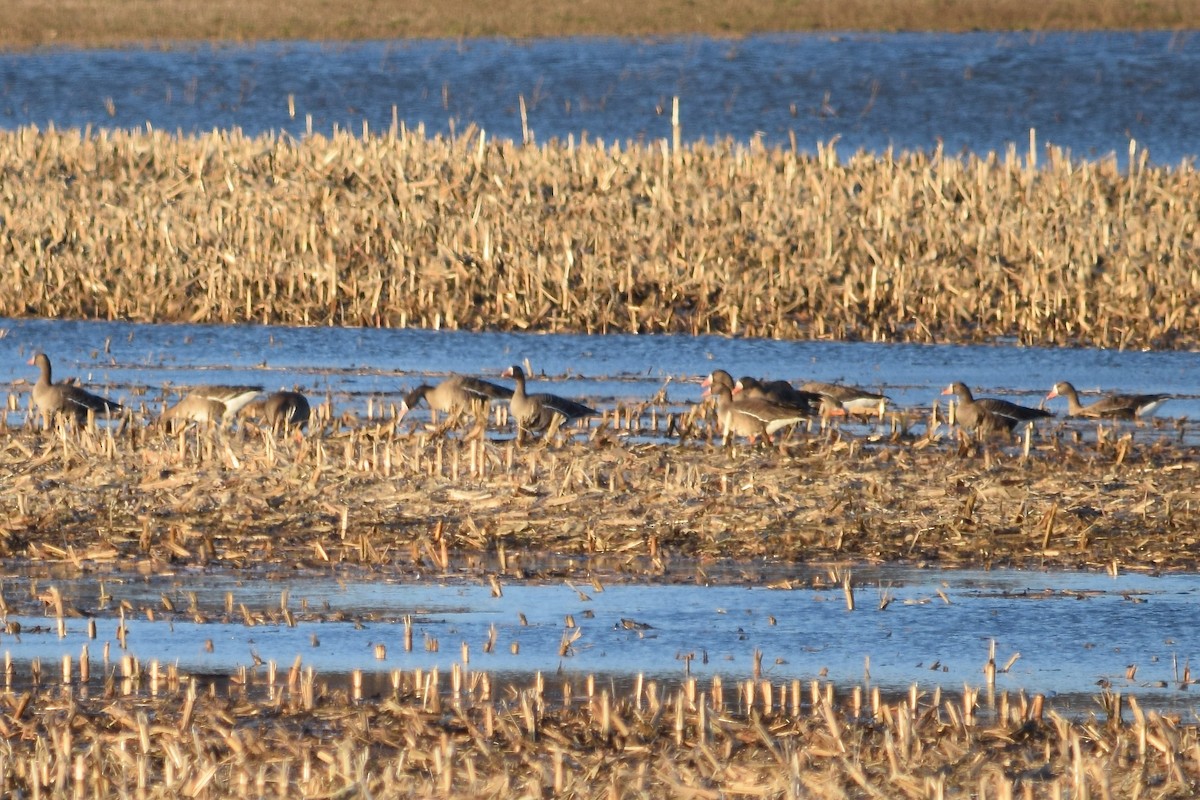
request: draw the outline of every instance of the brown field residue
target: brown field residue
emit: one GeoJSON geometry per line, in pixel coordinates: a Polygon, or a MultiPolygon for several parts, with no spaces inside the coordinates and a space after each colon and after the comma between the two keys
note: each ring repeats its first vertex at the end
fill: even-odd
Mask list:
{"type": "Polygon", "coordinates": [[[0,717],[0,787],[6,795],[28,797],[479,797],[753,797],[808,798],[889,797],[1190,797],[1200,779],[1200,730],[1109,692],[1099,698],[1098,713],[1083,721],[1061,716],[1046,698],[966,688],[960,693],[912,691],[889,699],[866,686],[843,690],[821,681],[723,680],[639,681],[626,690],[600,682],[538,677],[526,684],[495,684],[490,676],[454,664],[450,674],[394,671],[380,679],[327,681],[297,660],[291,667],[263,664],[229,679],[193,677],[125,656],[96,676],[81,675],[85,662],[38,666],[29,675],[8,669],[0,717]]]}
{"type": "Polygon", "coordinates": [[[625,440],[619,410],[587,427],[522,446],[473,431],[331,416],[327,403],[316,408],[315,430],[306,436],[275,436],[250,423],[230,432],[189,429],[176,433],[128,419],[111,427],[41,431],[29,425],[8,430],[0,457],[0,556],[77,568],[103,563],[156,570],[166,565],[386,568],[400,573],[494,575],[520,579],[541,575],[704,581],[707,564],[897,562],[944,567],[1038,566],[1112,571],[1193,569],[1200,554],[1195,488],[1200,480],[1196,446],[1180,443],[1175,427],[1147,428],[1082,443],[1070,432],[1049,431],[1026,445],[963,444],[942,426],[923,436],[831,429],[800,432],[773,446],[720,445],[711,409],[698,409],[676,425],[685,438],[642,442],[625,440]]]}
{"type": "Polygon", "coordinates": [[[1146,152],[1131,148],[1128,170],[1111,158],[1085,163],[1031,141],[1041,160],[1015,153],[951,156],[939,152],[841,156],[828,144],[813,155],[755,144],[556,142],[531,146],[490,138],[473,128],[451,139],[402,130],[293,138],[222,132],[193,136],[129,132],[42,132],[29,128],[0,133],[5,271],[0,276],[0,315],[175,321],[559,331],[726,333],[765,337],[973,343],[1007,336],[1026,344],[1180,348],[1200,345],[1199,257],[1200,178],[1192,165],[1153,166],[1146,152]]]}
{"type": "MultiPolygon", "coordinates": [[[[53,580],[83,573],[167,574],[176,570],[245,571],[246,580],[319,573],[419,580],[526,581],[667,581],[752,580],[758,565],[902,562],[939,567],[1029,565],[1110,571],[1194,569],[1199,551],[1196,495],[1200,458],[1179,424],[1136,426],[1082,442],[1072,429],[1046,431],[1028,445],[963,443],[940,427],[918,437],[884,424],[795,432],[772,447],[719,446],[710,408],[700,406],[679,416],[622,410],[523,446],[485,429],[334,413],[329,400],[317,405],[305,435],[280,435],[244,419],[235,430],[164,430],[139,406],[119,421],[41,430],[34,418],[0,431],[0,559],[53,578],[33,582],[25,597],[0,595],[0,636],[60,636],[73,615],[113,622],[104,598],[66,603],[53,580]],[[648,417],[678,433],[655,440],[625,422],[648,417]],[[12,627],[33,605],[46,618],[37,631],[12,627]]],[[[502,677],[469,669],[468,649],[446,669],[319,675],[298,656],[292,664],[255,661],[226,673],[191,675],[174,664],[142,663],[125,647],[125,618],[205,619],[163,594],[161,606],[121,605],[116,640],[51,662],[6,663],[0,698],[0,794],[28,797],[680,797],[762,796],[788,798],[1011,796],[1187,797],[1200,780],[1200,729],[1176,715],[1143,710],[1134,697],[1099,688],[1095,712],[1081,718],[1036,691],[996,692],[994,653],[978,674],[986,688],[931,689],[883,697],[878,687],[772,678],[756,656],[753,674],[664,680],[550,676],[502,677]]],[[[226,599],[225,622],[294,625],[284,588],[278,607],[263,613],[226,599]]],[[[848,609],[855,607],[849,571],[831,565],[829,576],[842,575],[848,609]]],[[[1186,662],[1177,671],[1181,691],[1194,682],[1186,662]]]]}
{"type": "Polygon", "coordinates": [[[877,30],[944,31],[1005,30],[1129,30],[1191,28],[1200,17],[1200,4],[1195,0],[1145,0],[1141,2],[1062,0],[953,0],[939,2],[903,0],[853,0],[794,3],[730,3],[717,0],[658,0],[654,2],[582,0],[570,3],[536,0],[500,4],[471,0],[445,5],[407,0],[384,0],[368,4],[338,0],[294,0],[286,4],[255,0],[213,0],[200,4],[183,0],[58,0],[54,3],[18,2],[6,4],[5,25],[0,27],[0,47],[151,45],[183,41],[340,40],[484,37],[637,36],[692,34],[731,36],[760,32],[877,30]]]}

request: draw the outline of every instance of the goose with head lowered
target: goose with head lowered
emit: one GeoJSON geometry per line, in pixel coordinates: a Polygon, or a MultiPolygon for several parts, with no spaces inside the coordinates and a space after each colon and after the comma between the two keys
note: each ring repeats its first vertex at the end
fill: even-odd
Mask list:
{"type": "Polygon", "coordinates": [[[1050,412],[1040,409],[1026,407],[998,398],[975,398],[969,388],[963,382],[954,382],[942,391],[942,395],[955,395],[957,399],[956,418],[960,427],[969,432],[984,435],[1000,432],[1010,432],[1019,425],[1030,424],[1037,420],[1055,416],[1050,412]]]}
{"type": "Polygon", "coordinates": [[[275,434],[291,430],[299,431],[308,425],[311,414],[311,407],[306,397],[300,392],[289,390],[280,390],[270,394],[264,399],[255,399],[243,406],[240,413],[245,416],[262,418],[275,434]]]}
{"type": "Polygon", "coordinates": [[[847,415],[864,417],[881,416],[891,398],[885,395],[869,391],[856,386],[816,381],[809,381],[800,386],[801,390],[816,393],[839,405],[847,415]]]}
{"type": "Polygon", "coordinates": [[[294,428],[299,429],[307,426],[311,415],[311,407],[306,397],[299,392],[287,390],[281,390],[269,394],[264,404],[264,414],[269,424],[277,431],[294,428]]]}
{"type": "Polygon", "coordinates": [[[38,366],[40,375],[33,388],[32,396],[35,407],[40,411],[47,426],[53,418],[61,415],[81,424],[86,423],[89,412],[97,417],[118,414],[124,409],[121,405],[89,392],[74,383],[54,383],[52,379],[52,367],[49,357],[40,351],[29,360],[28,364],[38,366]]]}
{"type": "Polygon", "coordinates": [[[805,422],[811,418],[811,414],[803,410],[781,406],[764,399],[746,398],[735,398],[732,389],[720,383],[710,392],[716,399],[717,420],[722,432],[723,443],[730,444],[734,435],[747,438],[753,445],[761,435],[769,442],[773,442],[775,433],[790,426],[805,422]]]}
{"type": "Polygon", "coordinates": [[[1063,381],[1055,384],[1046,397],[1046,401],[1061,396],[1068,400],[1068,416],[1098,419],[1111,419],[1134,420],[1140,417],[1151,416],[1161,404],[1171,397],[1166,394],[1109,394],[1086,406],[1081,404],[1077,390],[1070,382],[1063,381]]]}
{"type": "Polygon", "coordinates": [[[598,413],[595,409],[573,400],[548,393],[526,393],[526,379],[523,369],[518,365],[509,366],[500,377],[511,377],[515,382],[515,387],[509,400],[510,410],[518,426],[518,433],[525,431],[540,432],[569,421],[589,417],[598,413]]]}
{"type": "Polygon", "coordinates": [[[239,412],[262,392],[262,386],[206,386],[189,387],[184,397],[162,413],[158,420],[159,424],[173,429],[178,425],[193,422],[200,424],[222,425],[234,419],[239,412]]]}
{"type": "Polygon", "coordinates": [[[763,400],[781,407],[806,413],[810,416],[816,416],[836,405],[833,400],[818,393],[796,388],[784,380],[763,381],[749,376],[744,376],[735,383],[733,392],[736,396],[751,400],[763,400]]]}
{"type": "Polygon", "coordinates": [[[427,384],[421,384],[406,395],[401,404],[400,420],[424,399],[431,409],[448,414],[456,414],[468,411],[475,413],[485,410],[492,400],[508,400],[513,396],[513,390],[479,378],[468,376],[453,375],[434,386],[427,384]]]}

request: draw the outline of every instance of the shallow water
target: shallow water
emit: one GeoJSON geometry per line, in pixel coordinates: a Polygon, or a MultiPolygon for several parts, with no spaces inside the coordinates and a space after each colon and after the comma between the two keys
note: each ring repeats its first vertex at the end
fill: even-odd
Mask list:
{"type": "MultiPolygon", "coordinates": [[[[830,37],[752,37],[736,40],[371,43],[351,46],[289,44],[190,50],[0,55],[0,126],[38,125],[268,130],[304,134],[311,114],[313,129],[385,129],[396,106],[400,121],[442,132],[478,123],[492,136],[521,137],[516,99],[524,95],[537,139],[583,134],[613,140],[667,137],[671,96],[681,96],[685,138],[755,137],[780,145],[793,133],[801,150],[837,136],[844,152],[885,147],[985,151],[1028,145],[1028,129],[1082,157],[1127,152],[1131,136],[1163,163],[1196,156],[1199,55],[1188,34],[904,35],[830,37]]],[[[0,647],[21,665],[36,658],[49,665],[82,650],[118,656],[116,607],[129,602],[128,650],[144,662],[178,663],[187,672],[228,674],[259,657],[286,667],[298,656],[321,673],[451,667],[468,644],[471,668],[506,674],[570,674],[749,677],[757,649],[767,675],[903,688],[980,686],[991,640],[1001,666],[1019,654],[996,688],[1047,692],[1086,706],[1102,682],[1147,704],[1194,716],[1195,703],[1180,678],[1200,648],[1192,623],[1200,577],[1016,572],[942,572],[854,567],[858,609],[849,613],[839,587],[811,588],[815,576],[797,568],[787,575],[805,588],[772,591],[757,585],[686,586],[506,584],[498,599],[487,586],[463,581],[400,583],[393,580],[192,573],[158,577],[105,576],[110,602],[97,619],[99,639],[87,640],[85,619],[69,618],[65,639],[25,602],[19,636],[0,634],[0,647]],[[277,608],[284,589],[301,622],[254,625],[222,619],[227,591],[254,613],[277,608]],[[193,595],[212,623],[163,612],[162,596],[185,609],[193,595]],[[414,617],[415,652],[403,652],[403,616],[414,617]],[[583,633],[561,656],[567,614],[583,633]],[[494,625],[496,652],[482,652],[494,625]],[[650,627],[628,630],[624,618],[650,627]]],[[[1159,417],[1200,419],[1198,353],[804,342],[680,336],[583,336],[252,326],[145,325],[0,319],[0,381],[21,399],[8,423],[24,422],[34,370],[23,362],[38,348],[53,355],[57,377],[74,375],[116,399],[158,407],[169,384],[247,383],[298,388],[360,414],[371,402],[393,403],[421,380],[459,371],[497,378],[504,366],[527,359],[561,391],[603,405],[646,400],[664,388],[672,405],[698,402],[697,379],[715,368],[776,378],[846,381],[885,391],[903,407],[928,408],[952,379],[1034,405],[1056,380],[1071,379],[1079,388],[1174,393],[1159,417]]],[[[98,578],[46,581],[86,609],[96,609],[98,578]]],[[[28,577],[9,575],[3,589],[10,603],[33,590],[28,577]]]]}
{"type": "MultiPolygon", "coordinates": [[[[1153,705],[1191,712],[1192,702],[1180,676],[1200,647],[1190,619],[1200,591],[1200,576],[1097,575],[1024,572],[942,572],[900,568],[853,568],[859,610],[848,612],[839,586],[812,587],[817,575],[802,567],[767,569],[768,579],[722,576],[720,586],[580,585],[506,584],[499,599],[487,585],[457,580],[402,583],[384,573],[371,577],[188,572],[150,578],[128,575],[39,580],[37,590],[56,585],[69,601],[98,616],[99,641],[88,642],[84,619],[67,619],[67,638],[59,640],[53,621],[32,612],[33,584],[12,565],[3,592],[25,632],[0,636],[0,646],[21,664],[37,657],[49,665],[88,646],[97,660],[106,641],[115,661],[119,602],[128,601],[129,650],[144,662],[177,663],[187,671],[227,674],[259,657],[286,667],[298,656],[322,674],[438,667],[446,671],[469,647],[471,669],[507,674],[685,675],[749,676],[755,649],[772,677],[864,682],[883,687],[981,685],[990,640],[996,639],[999,665],[1020,653],[996,688],[1049,692],[1078,707],[1089,707],[1101,681],[1153,705]],[[256,614],[278,608],[285,588],[300,624],[244,625],[239,614],[224,620],[225,593],[256,614]],[[163,611],[162,596],[186,610],[193,597],[211,623],[163,611]],[[415,618],[415,652],[402,651],[403,616],[415,618]],[[584,633],[560,656],[568,614],[584,633]],[[788,578],[804,588],[787,591],[762,589],[762,580],[788,578]],[[497,633],[495,653],[482,652],[493,624],[497,633]],[[113,600],[98,611],[99,579],[113,600]],[[649,625],[644,631],[622,627],[622,618],[649,625]],[[437,653],[424,650],[426,637],[439,641],[437,653]],[[376,660],[374,645],[383,643],[387,658],[376,660]]],[[[717,337],[544,335],[253,326],[199,326],[0,319],[0,380],[19,398],[10,425],[28,419],[29,385],[37,373],[24,363],[36,347],[52,353],[59,376],[76,375],[117,400],[159,405],[166,384],[234,382],[289,386],[332,398],[338,411],[397,403],[406,387],[451,371],[497,376],[505,365],[528,358],[561,390],[603,405],[647,399],[664,386],[673,404],[699,401],[697,378],[717,367],[790,379],[841,379],[883,389],[900,404],[925,409],[954,378],[1035,404],[1054,381],[1069,377],[1082,386],[1179,393],[1160,411],[1161,417],[1200,416],[1195,382],[1200,353],[768,341],[717,337]]],[[[1137,436],[1171,435],[1170,425],[1137,436]]]]}
{"type": "Polygon", "coordinates": [[[539,142],[587,135],[607,142],[669,138],[672,97],[680,97],[684,139],[755,139],[812,152],[817,143],[837,139],[843,151],[901,149],[1003,152],[1011,142],[1024,154],[1033,127],[1042,142],[1068,148],[1077,159],[1115,154],[1124,161],[1132,138],[1162,164],[1195,157],[1200,122],[1200,51],[1191,32],[1109,33],[1035,33],[768,35],[741,38],[587,39],[362,42],[357,44],[271,43],[162,50],[76,51],[47,50],[0,54],[0,127],[32,125],[66,128],[143,128],[194,133],[238,127],[251,134],[272,130],[300,137],[308,130],[385,131],[394,120],[437,134],[479,125],[491,136],[522,140],[519,100],[525,98],[529,129],[539,142]]]}
{"type": "MultiPolygon", "coordinates": [[[[295,386],[315,397],[331,396],[337,411],[365,412],[369,401],[376,407],[398,403],[407,389],[450,373],[477,374],[505,383],[499,376],[506,366],[528,360],[536,373],[548,376],[536,383],[600,406],[647,401],[665,387],[668,406],[700,402],[699,379],[715,369],[792,380],[843,381],[886,392],[901,408],[928,409],[951,381],[962,380],[979,392],[1002,395],[1036,406],[1056,381],[1071,380],[1082,391],[1166,392],[1176,396],[1158,410],[1159,419],[1200,419],[1200,353],[1123,351],[1086,349],[788,341],[685,335],[578,335],[258,326],[215,326],[0,319],[0,385],[12,385],[22,409],[9,415],[9,424],[20,424],[29,411],[29,386],[38,375],[26,362],[35,350],[44,349],[53,359],[56,380],[72,375],[117,401],[144,402],[156,412],[168,386],[210,383],[262,385],[269,390],[295,386]]],[[[1066,404],[1056,399],[1048,406],[1063,415],[1066,404]]]]}
{"type": "Polygon", "coordinates": [[[837,577],[798,567],[774,571],[800,588],[770,589],[757,582],[685,585],[503,584],[500,598],[485,584],[455,580],[400,583],[381,573],[368,578],[238,576],[192,572],[150,577],[113,575],[31,583],[27,577],[7,578],[4,585],[5,600],[16,609],[32,592],[57,587],[67,603],[98,614],[98,639],[89,641],[85,619],[68,618],[65,638],[58,638],[54,619],[10,612],[24,632],[0,635],[0,647],[19,665],[36,658],[49,667],[88,648],[95,665],[107,647],[111,662],[120,658],[116,610],[126,603],[127,651],[143,662],[175,663],[186,673],[229,674],[260,659],[288,668],[298,658],[321,674],[439,668],[446,675],[468,647],[468,669],[511,675],[593,674],[619,680],[637,674],[668,680],[690,675],[738,680],[752,676],[755,651],[761,651],[763,674],[777,681],[817,679],[902,691],[914,683],[923,688],[985,687],[984,666],[994,639],[998,668],[996,690],[1042,692],[1073,707],[1089,705],[1105,684],[1150,706],[1192,714],[1198,703],[1181,679],[1200,647],[1192,616],[1200,594],[1200,575],[1161,576],[1003,571],[936,571],[891,567],[854,567],[856,610],[849,612],[837,577]],[[240,606],[255,615],[280,609],[283,591],[298,624],[244,624],[240,606]],[[413,652],[403,652],[404,616],[413,617],[413,652]],[[561,655],[569,615],[580,635],[561,655]],[[214,622],[192,623],[192,606],[214,622]],[[494,626],[495,651],[483,652],[494,626]],[[100,582],[110,600],[99,610],[100,582]],[[377,644],[385,645],[386,658],[376,658],[377,644]],[[228,592],[235,613],[225,617],[228,592]],[[181,611],[166,612],[163,597],[181,611]],[[438,652],[425,650],[436,639],[438,652]]]}

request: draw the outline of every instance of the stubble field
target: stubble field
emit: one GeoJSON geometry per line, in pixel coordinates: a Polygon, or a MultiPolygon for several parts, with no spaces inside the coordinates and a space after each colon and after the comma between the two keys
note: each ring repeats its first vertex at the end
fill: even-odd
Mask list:
{"type": "MultiPolygon", "coordinates": [[[[978,342],[1004,335],[1026,343],[1185,348],[1197,346],[1197,181],[1194,169],[1069,163],[915,155],[878,159],[824,152],[815,157],[751,147],[532,147],[484,141],[469,131],[451,142],[410,135],[308,141],[99,133],[88,136],[23,130],[0,134],[3,315],[556,330],[724,332],[763,336],[978,342]]],[[[1024,566],[1146,571],[1195,569],[1197,453],[1170,423],[1092,438],[1055,428],[1025,453],[1017,443],[964,443],[946,427],[916,437],[886,426],[799,433],[780,447],[718,446],[709,410],[697,409],[685,438],[637,445],[622,436],[617,416],[577,435],[524,447],[464,430],[325,418],[298,441],[259,431],[162,433],[138,419],[108,430],[6,428],[0,458],[0,552],[8,563],[60,576],[80,571],[275,568],[506,580],[705,581],[707,564],[897,561],[933,566],[1024,566]]],[[[482,673],[395,674],[366,696],[300,668],[275,676],[256,664],[241,676],[181,676],[124,659],[88,679],[70,663],[8,669],[0,702],[0,794],[30,797],[452,797],[1187,797],[1200,783],[1200,743],[1189,720],[1151,713],[1104,693],[1092,718],[1063,719],[1037,694],[913,693],[891,698],[822,682],[775,684],[763,674],[618,691],[542,680],[497,687],[482,673]]],[[[452,20],[435,4],[315,5],[12,3],[0,34],[4,48],[327,37],[737,34],[768,30],[1176,27],[1200,18],[1197,3],[864,3],[769,5],[456,5],[452,20]]],[[[38,606],[51,626],[66,613],[51,590],[23,599],[1,595],[4,615],[38,606]]]]}

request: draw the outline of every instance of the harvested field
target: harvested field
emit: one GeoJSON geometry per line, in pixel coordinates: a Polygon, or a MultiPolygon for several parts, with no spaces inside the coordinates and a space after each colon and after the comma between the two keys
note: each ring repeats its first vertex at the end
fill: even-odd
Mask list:
{"type": "MultiPolygon", "coordinates": [[[[0,455],[0,557],[64,575],[103,568],[153,574],[187,568],[288,573],[358,569],[405,580],[442,575],[488,580],[704,581],[718,563],[899,561],[938,566],[1040,565],[1106,570],[1193,570],[1197,555],[1197,448],[1180,444],[1178,426],[1140,427],[1085,443],[1064,432],[1037,439],[1027,456],[1017,444],[964,445],[942,428],[918,438],[887,426],[796,434],[779,448],[716,445],[711,416],[700,409],[675,421],[684,438],[642,442],[621,432],[620,409],[585,431],[523,447],[479,430],[336,416],[328,403],[318,406],[310,435],[276,437],[247,422],[234,431],[165,433],[137,419],[80,431],[24,425],[4,430],[0,455]]],[[[9,666],[0,696],[0,786],[5,793],[39,796],[199,797],[521,796],[626,797],[739,794],[780,797],[1127,795],[1179,798],[1200,781],[1197,730],[1181,717],[1143,710],[1133,698],[1102,690],[1093,716],[1061,713],[1033,687],[1015,694],[972,688],[881,696],[877,688],[746,675],[633,684],[539,676],[518,680],[472,671],[452,653],[447,670],[318,675],[304,664],[255,663],[228,675],[194,675],[123,652],[113,658],[97,643],[91,656],[9,666]]],[[[67,611],[49,579],[34,597],[0,599],[4,621],[34,603],[61,631],[67,611]]],[[[111,624],[113,610],[70,609],[111,624]]],[[[286,600],[260,624],[285,624],[286,600]]],[[[188,613],[164,596],[160,614],[188,613]]],[[[4,626],[4,636],[34,635],[4,626]]]]}
{"type": "MultiPolygon", "coordinates": [[[[0,134],[0,249],[11,268],[0,276],[0,315],[518,330],[727,332],[771,337],[931,341],[989,341],[1169,348],[1197,346],[1196,177],[1192,166],[1152,167],[1139,151],[1128,174],[1111,162],[1075,164],[1058,150],[1036,165],[1009,153],[981,158],[923,154],[842,158],[828,145],[815,158],[752,146],[492,142],[473,129],[450,141],[411,132],[292,139],[24,130],[0,134]]],[[[503,434],[318,410],[311,434],[275,437],[247,423],[234,432],[166,432],[134,420],[86,430],[0,429],[0,559],[60,576],[107,570],[156,575],[178,569],[246,576],[355,572],[394,579],[706,581],[723,566],[897,562],[946,567],[1030,566],[1110,571],[1195,570],[1198,453],[1185,420],[1079,436],[1079,427],[1052,427],[1030,444],[963,444],[943,427],[913,434],[904,422],[798,433],[781,447],[718,446],[710,413],[652,407],[611,410],[581,433],[519,448],[503,434]],[[652,431],[622,427],[631,420],[656,419],[652,431]]],[[[449,657],[447,670],[321,676],[304,664],[257,663],[230,675],[188,675],[123,651],[118,660],[93,659],[9,666],[0,696],[0,793],[27,796],[607,796],[1190,796],[1200,779],[1196,727],[1103,690],[1092,718],[1066,718],[1031,685],[1025,693],[921,691],[881,698],[877,688],[744,675],[639,684],[489,676],[449,657]]],[[[22,600],[61,625],[62,598],[44,588],[22,600]]],[[[17,612],[0,593],[4,637],[17,612]]],[[[108,624],[116,611],[80,608],[108,624]]]]}
{"type": "Polygon", "coordinates": [[[1200,182],[1193,165],[1151,166],[1145,152],[1130,152],[1132,168],[1122,172],[1114,159],[1079,163],[1052,147],[1040,162],[1008,153],[955,157],[939,153],[840,156],[831,144],[814,156],[752,144],[555,142],[536,146],[489,140],[476,129],[449,140],[407,131],[294,139],[221,132],[196,137],[134,132],[22,131],[0,133],[0,216],[6,221],[0,249],[9,267],[0,278],[0,315],[206,322],[563,331],[722,332],[761,337],[976,342],[1008,337],[1025,344],[1187,348],[1200,344],[1198,245],[1200,182]]]}
{"type": "Polygon", "coordinates": [[[382,686],[367,682],[365,700],[354,682],[329,683],[297,663],[290,671],[259,668],[241,681],[223,685],[127,662],[103,678],[57,680],[47,673],[31,691],[3,694],[0,791],[27,797],[429,797],[813,797],[1189,797],[1200,779],[1198,730],[1108,694],[1091,720],[1063,719],[1042,696],[997,696],[970,689],[956,696],[913,690],[907,697],[885,698],[861,686],[844,691],[818,681],[774,685],[769,679],[637,686],[632,692],[540,678],[527,685],[497,685],[486,675],[455,667],[450,676],[397,672],[382,686]]]}
{"type": "Polygon", "coordinates": [[[176,434],[138,425],[84,431],[13,429],[7,433],[0,463],[0,557],[41,560],[84,569],[89,562],[223,567],[356,565],[424,575],[437,572],[532,577],[547,554],[567,558],[545,574],[692,580],[714,561],[767,559],[776,562],[896,561],[947,567],[1044,566],[1090,569],[1192,570],[1200,553],[1195,489],[1200,471],[1195,446],[1178,444],[1173,428],[1145,429],[1080,444],[1063,434],[1036,440],[1026,457],[1021,446],[962,444],[941,425],[930,435],[865,435],[836,430],[800,435],[775,448],[717,445],[709,411],[675,422],[686,438],[664,442],[629,443],[610,421],[573,436],[519,448],[512,440],[449,433],[445,427],[411,430],[386,422],[348,426],[325,408],[319,432],[299,440],[263,435],[253,424],[229,435],[192,430],[176,434]]]}
{"type": "MultiPolygon", "coordinates": [[[[836,435],[797,438],[784,449],[716,448],[701,431],[683,443],[633,445],[599,429],[578,440],[517,448],[508,442],[378,426],[340,426],[319,413],[321,432],[302,440],[264,436],[249,426],[239,433],[162,435],[139,427],[107,433],[9,429],[2,454],[5,558],[42,564],[58,576],[101,567],[155,573],[188,568],[358,568],[395,576],[464,575],[513,581],[539,577],[596,580],[699,580],[721,558],[805,561],[902,560],[947,565],[1020,563],[1147,570],[1189,568],[1195,561],[1196,452],[1174,447],[1162,431],[1138,430],[1138,440],[1085,446],[1048,442],[1024,459],[1018,451],[960,449],[952,438],[883,443],[836,435]]],[[[7,668],[0,696],[0,786],[5,793],[39,796],[199,797],[520,796],[625,797],[738,794],[781,797],[1105,796],[1182,797],[1200,782],[1197,729],[1181,717],[1142,710],[1135,699],[1099,689],[1094,715],[1063,714],[1037,692],[913,690],[902,696],[881,695],[877,687],[747,675],[624,683],[544,675],[519,681],[472,670],[453,653],[445,670],[320,675],[303,662],[253,664],[228,675],[194,675],[95,642],[89,655],[7,668]]],[[[68,609],[48,578],[31,597],[0,597],[4,636],[36,635],[12,629],[9,616],[42,607],[48,631],[79,613],[108,627],[115,612],[90,603],[68,609]]],[[[279,608],[225,611],[249,625],[289,625],[286,589],[279,608]]],[[[193,614],[164,594],[158,617],[193,614]]],[[[125,615],[154,612],[121,604],[120,642],[125,615]]]]}
{"type": "Polygon", "coordinates": [[[1074,0],[1008,0],[932,2],[905,0],[855,0],[838,3],[826,2],[739,4],[709,0],[646,2],[580,0],[570,4],[532,0],[501,5],[472,0],[445,6],[402,0],[384,0],[374,3],[297,0],[284,6],[272,2],[217,0],[200,4],[186,0],[133,0],[117,3],[88,0],[59,0],[50,8],[29,1],[8,4],[5,27],[0,28],[0,47],[75,46],[106,46],[204,40],[231,41],[306,39],[331,40],[508,36],[517,38],[578,35],[630,36],[696,34],[726,36],[769,31],[924,30],[1031,30],[1166,29],[1193,26],[1200,15],[1196,0],[1148,0],[1134,4],[1113,0],[1085,3],[1074,0]]]}

